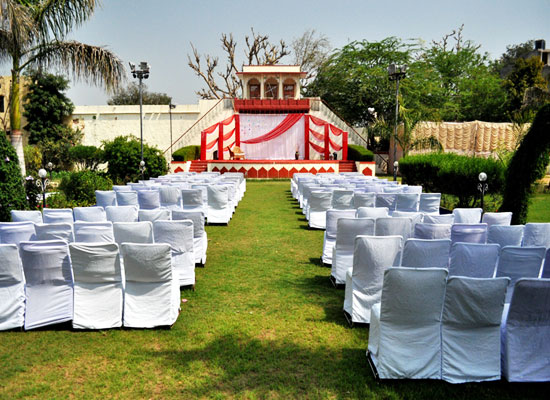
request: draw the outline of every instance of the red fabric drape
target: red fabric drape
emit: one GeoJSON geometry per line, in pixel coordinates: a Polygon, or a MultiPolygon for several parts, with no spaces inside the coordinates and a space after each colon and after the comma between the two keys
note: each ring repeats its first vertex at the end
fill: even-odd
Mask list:
{"type": "Polygon", "coordinates": [[[224,148],[224,151],[227,151],[235,145],[235,142],[232,143],[232,144],[224,148]]]}
{"type": "Polygon", "coordinates": [[[225,141],[231,138],[233,135],[235,131],[235,128],[223,136],[223,140],[225,141]]]}
{"type": "Polygon", "coordinates": [[[343,147],[337,144],[329,138],[329,142],[331,147],[336,151],[340,151],[342,148],[343,147]]]}
{"type": "Polygon", "coordinates": [[[327,124],[327,122],[326,122],[321,119],[315,117],[311,115],[310,116],[310,121],[319,126],[323,126],[327,124]]]}
{"type": "Polygon", "coordinates": [[[267,133],[258,137],[244,141],[241,141],[241,144],[255,144],[264,142],[272,140],[278,137],[284,133],[300,120],[303,116],[303,114],[288,114],[286,118],[278,125],[274,129],[267,133]]]}
{"type": "Polygon", "coordinates": [[[220,124],[216,123],[218,124],[213,125],[210,127],[202,131],[206,134],[209,134],[214,132],[218,126],[220,124]]]}
{"type": "Polygon", "coordinates": [[[217,138],[210,142],[211,143],[206,144],[206,150],[209,150],[213,148],[218,141],[218,138],[217,138]]]}
{"type": "Polygon", "coordinates": [[[320,141],[324,141],[324,134],[322,133],[317,132],[312,129],[310,129],[310,133],[314,136],[313,137],[320,141]]]}
{"type": "Polygon", "coordinates": [[[311,147],[317,152],[320,153],[324,153],[324,147],[320,146],[317,145],[312,142],[310,142],[311,147]]]}
{"type": "Polygon", "coordinates": [[[344,131],[340,129],[333,125],[329,125],[330,127],[331,132],[336,136],[341,136],[344,131]]]}
{"type": "Polygon", "coordinates": [[[230,117],[222,121],[221,124],[225,125],[229,125],[232,121],[233,123],[234,117],[235,119],[235,114],[230,117]]]}

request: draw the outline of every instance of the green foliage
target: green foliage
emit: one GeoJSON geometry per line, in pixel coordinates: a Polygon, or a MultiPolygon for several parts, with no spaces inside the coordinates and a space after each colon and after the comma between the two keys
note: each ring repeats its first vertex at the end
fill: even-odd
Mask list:
{"type": "Polygon", "coordinates": [[[41,190],[37,183],[38,178],[37,174],[33,175],[26,176],[24,185],[29,209],[33,210],[42,208],[42,199],[41,190]]]}
{"type": "Polygon", "coordinates": [[[512,224],[522,224],[526,222],[529,202],[529,199],[533,191],[533,185],[535,181],[543,177],[549,162],[550,150],[550,104],[542,107],[537,114],[533,123],[530,129],[523,139],[521,144],[509,163],[503,195],[502,211],[513,211],[512,224]]]}
{"type": "Polygon", "coordinates": [[[510,45],[506,46],[506,52],[497,60],[495,62],[493,66],[502,78],[506,78],[511,72],[514,68],[515,63],[517,59],[522,58],[527,58],[528,55],[533,52],[535,45],[535,40],[529,40],[523,43],[515,45],[510,45]]]}
{"type": "Polygon", "coordinates": [[[196,145],[189,146],[183,147],[172,153],[172,157],[174,161],[185,161],[196,160],[200,158],[200,146],[196,145]]]}
{"type": "Polygon", "coordinates": [[[479,194],[477,187],[478,183],[478,176],[480,172],[484,172],[488,175],[487,182],[489,186],[489,193],[500,193],[503,187],[505,168],[499,161],[489,158],[462,156],[450,153],[431,153],[418,155],[406,156],[399,161],[399,167],[404,183],[415,185],[422,185],[426,192],[437,192],[454,195],[458,198],[458,207],[471,207],[474,203],[479,194]]]}
{"type": "MultiPolygon", "coordinates": [[[[141,174],[139,169],[139,165],[141,158],[140,142],[135,136],[119,136],[113,140],[103,142],[104,152],[104,159],[108,164],[108,174],[114,183],[125,183],[141,179],[141,174]]],[[[162,153],[158,148],[143,143],[144,160],[146,164],[146,169],[143,175],[145,179],[162,175],[168,173],[168,165],[162,153]]]]}
{"type": "Polygon", "coordinates": [[[62,179],[59,189],[62,191],[68,202],[73,202],[79,206],[89,206],[94,205],[96,201],[95,196],[95,190],[111,190],[113,185],[111,179],[106,176],[105,174],[86,170],[82,171],[74,172],[62,179]]]}
{"type": "Polygon", "coordinates": [[[374,155],[372,151],[368,150],[362,146],[350,144],[348,144],[348,160],[353,161],[373,161],[374,159],[374,155]]]}
{"type": "Polygon", "coordinates": [[[24,188],[21,176],[21,170],[18,163],[18,158],[15,150],[8,140],[4,132],[0,132],[0,221],[11,221],[10,211],[13,209],[18,210],[27,208],[26,194],[24,188]]]}
{"type": "MultiPolygon", "coordinates": [[[[108,105],[139,105],[139,85],[133,82],[132,82],[125,88],[120,88],[107,102],[108,105]]],[[[172,97],[164,93],[149,92],[146,85],[142,83],[142,104],[147,105],[167,105],[171,103],[172,97]]]]}
{"type": "Polygon", "coordinates": [[[505,83],[505,88],[507,89],[509,98],[509,110],[514,111],[518,110],[521,108],[526,90],[533,87],[537,87],[542,89],[546,89],[547,81],[543,78],[542,73],[543,63],[538,57],[532,57],[527,59],[521,58],[516,59],[514,66],[505,83]]]}
{"type": "Polygon", "coordinates": [[[59,192],[52,195],[47,198],[47,208],[72,208],[80,206],[78,202],[74,200],[68,200],[65,194],[61,192],[59,192]]]}
{"type": "Polygon", "coordinates": [[[42,155],[40,150],[38,146],[32,145],[27,145],[23,147],[24,154],[26,171],[29,173],[33,172],[36,173],[42,166],[42,155]]]}
{"type": "Polygon", "coordinates": [[[52,162],[55,170],[71,170],[73,166],[73,163],[69,152],[72,147],[81,142],[83,134],[78,130],[72,130],[70,127],[64,126],[57,130],[58,135],[58,139],[46,139],[39,144],[39,147],[42,153],[42,162],[43,166],[49,162],[52,162]]]}
{"type": "Polygon", "coordinates": [[[78,165],[80,169],[96,170],[100,163],[104,162],[104,154],[103,150],[97,147],[91,146],[78,145],[69,149],[69,155],[72,161],[78,165]]]}

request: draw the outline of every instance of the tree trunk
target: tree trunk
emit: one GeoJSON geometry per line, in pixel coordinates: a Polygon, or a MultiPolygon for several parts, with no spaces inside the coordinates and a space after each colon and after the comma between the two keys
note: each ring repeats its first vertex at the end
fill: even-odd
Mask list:
{"type": "Polygon", "coordinates": [[[21,170],[22,176],[26,176],[25,162],[23,148],[23,138],[21,130],[20,85],[19,60],[16,56],[13,60],[13,67],[11,73],[12,79],[10,91],[10,140],[12,145],[15,149],[18,156],[18,159],[21,170]]]}

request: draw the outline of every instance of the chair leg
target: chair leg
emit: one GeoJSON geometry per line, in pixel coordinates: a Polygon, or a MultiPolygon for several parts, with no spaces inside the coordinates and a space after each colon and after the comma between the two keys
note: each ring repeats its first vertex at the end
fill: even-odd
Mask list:
{"type": "Polygon", "coordinates": [[[344,310],[343,312],[347,322],[348,322],[349,327],[352,328],[354,327],[354,322],[352,320],[351,315],[344,310]]]}
{"type": "Polygon", "coordinates": [[[374,364],[370,351],[367,350],[367,361],[370,367],[376,381],[377,379],[377,382],[380,378],[375,365],[374,364]]]}

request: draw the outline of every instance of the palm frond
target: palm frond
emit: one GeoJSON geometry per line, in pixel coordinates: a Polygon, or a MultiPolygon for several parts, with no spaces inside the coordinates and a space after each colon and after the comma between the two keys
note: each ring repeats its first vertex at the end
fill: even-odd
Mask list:
{"type": "Polygon", "coordinates": [[[29,8],[13,0],[0,0],[0,27],[3,32],[3,39],[0,45],[3,51],[11,51],[16,48],[20,49],[19,53],[23,53],[26,47],[29,47],[37,33],[37,28],[34,22],[32,14],[29,8]]]}
{"type": "Polygon", "coordinates": [[[99,0],[43,0],[32,6],[35,22],[40,28],[41,34],[47,39],[51,34],[58,39],[62,38],[70,32],[73,28],[77,27],[90,18],[96,8],[99,4],[99,0]]]}

